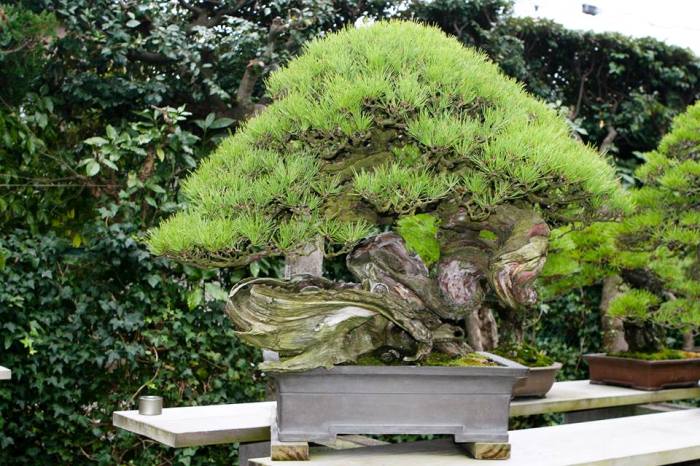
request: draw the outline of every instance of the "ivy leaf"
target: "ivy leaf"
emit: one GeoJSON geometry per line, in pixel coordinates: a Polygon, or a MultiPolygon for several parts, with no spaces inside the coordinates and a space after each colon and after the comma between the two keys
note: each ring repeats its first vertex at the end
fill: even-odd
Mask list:
{"type": "Polygon", "coordinates": [[[140,23],[138,20],[132,19],[126,23],[126,26],[130,28],[134,28],[138,26],[140,23]]]}
{"type": "Polygon", "coordinates": [[[201,287],[197,287],[188,293],[187,297],[187,301],[188,309],[192,310],[199,306],[203,302],[204,293],[201,287]]]}
{"type": "Polygon", "coordinates": [[[207,296],[213,300],[220,301],[224,301],[228,300],[228,293],[217,283],[206,283],[205,288],[205,292],[207,296]]]}
{"type": "Polygon", "coordinates": [[[108,142],[107,140],[101,137],[97,136],[86,139],[84,142],[89,145],[100,146],[107,144],[108,142]]]}

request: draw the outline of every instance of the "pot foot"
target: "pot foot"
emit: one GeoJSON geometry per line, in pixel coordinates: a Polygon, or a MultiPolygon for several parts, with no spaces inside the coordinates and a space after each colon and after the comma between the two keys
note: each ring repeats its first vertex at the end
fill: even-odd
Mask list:
{"type": "Polygon", "coordinates": [[[492,460],[504,460],[510,458],[510,443],[474,442],[468,442],[466,443],[458,443],[459,446],[465,450],[471,456],[475,459],[492,460]]]}
{"type": "Polygon", "coordinates": [[[291,442],[287,441],[281,441],[279,438],[279,432],[276,421],[273,420],[270,431],[270,456],[272,461],[308,461],[310,458],[308,442],[300,441],[295,441],[291,442]]]}
{"type": "Polygon", "coordinates": [[[276,442],[272,441],[270,447],[270,456],[273,461],[309,461],[309,446],[307,442],[284,442],[278,441],[276,442]]]}

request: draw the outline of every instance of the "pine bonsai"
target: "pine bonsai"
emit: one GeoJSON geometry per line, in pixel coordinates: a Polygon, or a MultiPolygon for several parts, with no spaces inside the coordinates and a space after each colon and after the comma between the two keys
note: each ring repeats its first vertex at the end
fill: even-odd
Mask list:
{"type": "Polygon", "coordinates": [[[555,296],[574,287],[598,283],[606,276],[621,275],[623,291],[610,300],[609,316],[625,319],[625,334],[630,351],[659,351],[663,342],[661,328],[677,328],[692,335],[700,325],[700,104],[696,103],[674,120],[671,132],[664,137],[656,151],[645,154],[646,162],[636,170],[635,175],[643,184],[640,188],[631,190],[631,198],[635,206],[635,210],[620,223],[597,223],[579,231],[554,233],[553,251],[543,271],[542,278],[546,295],[555,296]]]}
{"type": "Polygon", "coordinates": [[[205,267],[239,267],[266,256],[286,256],[289,280],[261,279],[241,282],[232,290],[228,311],[245,342],[281,353],[282,361],[264,363],[272,370],[298,370],[355,361],[360,356],[377,350],[383,359],[421,360],[433,350],[456,356],[494,346],[497,340],[492,305],[521,309],[537,300],[532,285],[545,260],[550,226],[613,215],[627,203],[611,168],[596,152],[571,138],[565,121],[503,74],[482,55],[431,27],[396,20],[358,29],[347,29],[310,43],[303,54],[270,77],[267,88],[275,101],[225,142],[183,185],[190,206],[149,233],[151,252],[205,267]],[[320,277],[322,258],[345,254],[347,267],[358,283],[336,283],[320,277]]]}

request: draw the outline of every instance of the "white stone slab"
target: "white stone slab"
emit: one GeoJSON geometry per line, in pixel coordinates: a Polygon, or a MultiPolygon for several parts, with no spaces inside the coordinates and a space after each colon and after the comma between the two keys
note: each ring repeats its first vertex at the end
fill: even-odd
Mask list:
{"type": "MultiPolygon", "coordinates": [[[[136,411],[120,411],[113,413],[113,425],[174,447],[194,446],[224,443],[261,441],[269,440],[270,419],[275,410],[275,402],[234,404],[175,408],[165,408],[160,416],[142,416],[136,411]]],[[[563,382],[556,383],[546,398],[511,402],[511,416],[531,415],[544,413],[563,412],[628,405],[642,404],[700,397],[700,387],[663,390],[655,392],[643,391],[618,387],[591,384],[586,380],[581,381],[563,382]]]]}
{"type": "Polygon", "coordinates": [[[0,380],[7,380],[11,379],[11,370],[4,367],[0,366],[0,380]]]}
{"type": "Polygon", "coordinates": [[[700,423],[700,409],[687,410],[629,417],[514,431],[510,431],[511,459],[489,462],[468,458],[463,451],[450,440],[407,443],[342,451],[334,451],[326,449],[312,449],[310,461],[304,462],[289,461],[283,462],[273,462],[269,458],[255,459],[248,463],[252,466],[392,466],[460,466],[492,464],[496,466],[646,466],[667,464],[700,459],[700,435],[697,430],[700,423]]]}
{"type": "Polygon", "coordinates": [[[113,424],[117,427],[142,435],[172,447],[182,447],[241,442],[249,442],[269,440],[270,421],[276,406],[275,402],[250,403],[171,408],[164,408],[161,415],[153,416],[140,415],[137,411],[118,411],[113,413],[113,424]]]}
{"type": "Polygon", "coordinates": [[[653,403],[694,398],[700,398],[700,386],[652,391],[646,391],[608,385],[590,384],[588,380],[556,382],[546,398],[520,400],[511,402],[510,416],[522,416],[547,413],[567,412],[630,405],[653,403]]]}

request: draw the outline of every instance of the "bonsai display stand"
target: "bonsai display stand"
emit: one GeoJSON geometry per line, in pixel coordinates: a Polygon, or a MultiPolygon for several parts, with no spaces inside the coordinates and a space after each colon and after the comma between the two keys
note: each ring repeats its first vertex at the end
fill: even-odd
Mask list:
{"type": "MultiPolygon", "coordinates": [[[[700,409],[678,411],[547,427],[509,431],[513,450],[511,458],[498,463],[498,466],[567,466],[652,465],[671,464],[700,459],[700,439],[697,432],[700,409]]],[[[313,448],[310,462],[279,462],[266,458],[254,459],[249,462],[249,466],[312,466],[316,464],[326,466],[356,466],[379,465],[423,466],[428,465],[451,466],[464,466],[484,464],[478,460],[466,458],[460,448],[449,439],[397,444],[351,450],[339,451],[326,448],[313,448]]]]}
{"type": "MultiPolygon", "coordinates": [[[[270,430],[270,443],[269,452],[271,461],[309,461],[311,448],[308,442],[302,441],[294,441],[286,442],[279,440],[279,433],[277,423],[273,420],[270,430]]],[[[502,460],[510,457],[510,443],[480,442],[467,442],[455,444],[475,459],[488,460],[502,460]]],[[[339,436],[332,442],[323,442],[322,445],[335,449],[343,450],[366,446],[380,446],[388,443],[357,435],[339,436]],[[348,446],[348,437],[352,438],[353,442],[348,446]]]]}
{"type": "MultiPolygon", "coordinates": [[[[128,431],[145,436],[165,445],[176,447],[197,446],[241,442],[241,458],[252,458],[269,455],[260,455],[261,451],[270,452],[271,426],[276,407],[276,402],[249,403],[171,408],[165,408],[160,416],[142,416],[136,411],[118,411],[113,414],[113,424],[128,431]]],[[[700,387],[669,389],[651,392],[613,386],[590,384],[588,380],[556,382],[546,397],[512,401],[510,405],[510,416],[525,416],[548,413],[588,412],[605,408],[639,405],[700,397],[700,387]]],[[[329,448],[377,445],[377,440],[352,435],[339,437],[335,442],[322,442],[329,448]]],[[[514,456],[518,446],[513,443],[513,435],[520,431],[512,431],[511,436],[514,456]]],[[[467,461],[463,451],[459,450],[462,460],[467,461]]]]}

